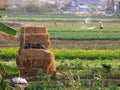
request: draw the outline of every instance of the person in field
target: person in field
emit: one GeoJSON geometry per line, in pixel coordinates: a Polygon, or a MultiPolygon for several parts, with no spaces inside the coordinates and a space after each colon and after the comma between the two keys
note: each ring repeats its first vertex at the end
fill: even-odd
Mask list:
{"type": "Polygon", "coordinates": [[[99,28],[102,29],[103,29],[103,22],[100,21],[99,24],[99,28]]]}
{"type": "Polygon", "coordinates": [[[57,22],[56,21],[53,22],[55,27],[56,25],[57,27],[57,22]]]}

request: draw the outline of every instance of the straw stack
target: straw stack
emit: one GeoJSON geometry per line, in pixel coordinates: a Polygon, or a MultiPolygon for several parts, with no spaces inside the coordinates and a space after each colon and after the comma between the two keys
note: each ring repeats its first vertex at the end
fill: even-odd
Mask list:
{"type": "Polygon", "coordinates": [[[32,27],[26,26],[28,27],[23,27],[22,26],[21,31],[22,36],[24,33],[26,34],[39,33],[48,33],[47,28],[45,27],[32,27]],[[25,32],[24,31],[25,29],[25,32]]]}
{"type": "MultiPolygon", "coordinates": [[[[25,43],[29,43],[38,44],[39,43],[45,46],[47,48],[45,49],[50,49],[50,42],[49,38],[50,38],[48,34],[44,33],[39,33],[41,34],[37,33],[39,34],[26,34],[25,37],[25,43]]],[[[21,35],[20,38],[21,42],[20,43],[20,47],[24,48],[22,47],[24,47],[24,42],[23,44],[24,40],[23,37],[24,39],[24,35],[21,35]]]]}
{"type": "Polygon", "coordinates": [[[54,53],[53,53],[49,50],[50,48],[50,38],[46,28],[44,27],[23,27],[21,28],[20,41],[20,46],[19,50],[18,54],[19,53],[16,59],[17,66],[21,69],[20,70],[21,74],[25,74],[29,75],[34,72],[31,70],[34,68],[40,68],[42,69],[44,73],[51,75],[55,70],[56,72],[56,67],[55,62],[54,53]],[[42,45],[44,45],[44,48],[37,48],[36,46],[37,44],[42,45]],[[25,48],[26,43],[27,44],[33,45],[35,46],[30,46],[29,48],[25,48]]]}

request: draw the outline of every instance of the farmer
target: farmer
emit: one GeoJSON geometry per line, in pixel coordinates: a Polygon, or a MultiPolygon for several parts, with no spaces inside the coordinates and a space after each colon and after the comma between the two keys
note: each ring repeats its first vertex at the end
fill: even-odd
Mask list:
{"type": "Polygon", "coordinates": [[[103,24],[100,20],[99,24],[99,28],[102,29],[103,29],[103,24]]]}
{"type": "Polygon", "coordinates": [[[55,27],[56,25],[57,27],[57,22],[56,21],[53,22],[55,27]]]}

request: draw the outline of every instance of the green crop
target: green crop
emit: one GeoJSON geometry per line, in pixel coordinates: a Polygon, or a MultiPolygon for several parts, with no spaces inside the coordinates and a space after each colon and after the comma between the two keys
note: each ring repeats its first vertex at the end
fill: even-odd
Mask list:
{"type": "Polygon", "coordinates": [[[120,59],[120,50],[86,50],[76,49],[78,50],[74,49],[53,49],[53,51],[55,55],[56,58],[61,59],[75,59],[73,58],[86,59],[90,60],[101,59],[103,60],[108,59],[112,59],[110,60],[115,59],[120,59]]]}
{"type": "MultiPolygon", "coordinates": [[[[70,60],[77,58],[81,59],[94,60],[99,59],[103,60],[108,59],[112,60],[113,59],[120,59],[120,52],[119,48],[118,50],[89,50],[75,49],[51,49],[54,53],[55,54],[55,58],[58,59],[72,59],[70,60]]],[[[0,48],[0,59],[9,59],[16,58],[16,57],[18,54],[18,48],[0,48]]]]}
{"type": "Polygon", "coordinates": [[[9,59],[16,58],[18,51],[18,49],[16,48],[0,48],[0,59],[9,59]]]}
{"type": "Polygon", "coordinates": [[[77,32],[73,31],[74,32],[70,31],[60,31],[56,32],[49,32],[51,39],[61,39],[65,40],[63,39],[74,40],[99,40],[97,39],[102,40],[107,40],[111,39],[112,40],[116,40],[120,39],[120,32],[108,31],[75,31],[77,32]]]}
{"type": "MultiPolygon", "coordinates": [[[[65,14],[59,15],[55,14],[57,15],[15,15],[9,16],[8,20],[42,20],[47,21],[51,20],[64,21],[68,21],[73,20],[76,21],[83,20],[87,17],[83,17],[75,15],[69,15],[71,14],[67,15],[63,15],[65,14]]],[[[111,18],[113,17],[108,18],[104,17],[106,18],[102,17],[103,18],[97,17],[91,17],[90,16],[91,20],[98,21],[102,21],[100,20],[105,21],[119,21],[119,18],[111,18]]]]}

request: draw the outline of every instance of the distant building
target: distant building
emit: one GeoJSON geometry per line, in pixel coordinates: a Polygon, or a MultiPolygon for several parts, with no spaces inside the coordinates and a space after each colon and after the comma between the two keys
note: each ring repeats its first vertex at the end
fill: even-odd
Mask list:
{"type": "Polygon", "coordinates": [[[83,10],[87,11],[90,7],[90,5],[94,4],[97,5],[98,5],[102,2],[99,0],[72,0],[71,2],[71,6],[67,8],[69,9],[66,10],[73,11],[79,11],[83,10]]]}
{"type": "Polygon", "coordinates": [[[12,3],[13,4],[21,4],[25,3],[26,0],[7,0],[7,1],[12,3]]]}
{"type": "Polygon", "coordinates": [[[105,6],[102,5],[102,0],[71,0],[71,5],[68,7],[67,7],[66,11],[69,11],[78,13],[84,15],[84,14],[91,15],[105,15],[105,6]]]}
{"type": "Polygon", "coordinates": [[[75,2],[79,4],[87,4],[92,3],[96,3],[96,4],[101,2],[101,0],[72,0],[72,2],[75,2]]]}

